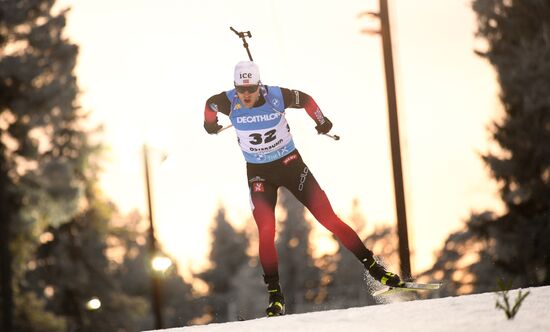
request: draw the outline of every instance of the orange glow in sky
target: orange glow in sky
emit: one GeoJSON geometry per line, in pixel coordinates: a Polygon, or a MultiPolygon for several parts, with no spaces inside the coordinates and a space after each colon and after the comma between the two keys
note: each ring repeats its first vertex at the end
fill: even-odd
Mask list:
{"type": "MultiPolygon", "coordinates": [[[[209,245],[209,227],[219,205],[224,204],[229,219],[239,228],[251,217],[244,162],[233,131],[229,129],[217,136],[208,136],[202,127],[204,103],[209,96],[231,88],[234,63],[248,58],[241,42],[229,27],[253,32],[248,44],[255,60],[259,64],[263,83],[301,90],[311,95],[334,124],[333,133],[342,136],[338,142],[316,134],[314,124],[303,110],[289,109],[287,115],[297,147],[331,200],[335,211],[345,219],[350,213],[353,199],[357,197],[368,224],[395,223],[395,214],[384,77],[380,37],[360,33],[363,28],[377,26],[377,22],[357,17],[361,12],[378,10],[378,2],[373,0],[325,1],[244,1],[204,0],[188,1],[166,0],[62,0],[60,6],[72,6],[66,34],[81,47],[77,72],[82,92],[81,104],[93,112],[93,120],[105,124],[105,143],[111,147],[102,181],[104,190],[124,212],[137,208],[145,212],[145,195],[140,147],[146,142],[158,152],[151,155],[152,173],[158,236],[164,249],[179,261],[180,269],[203,264],[209,245]],[[168,160],[160,162],[161,151],[168,153],[168,160]]],[[[441,247],[448,234],[460,227],[471,211],[501,210],[495,185],[478,155],[490,148],[487,125],[499,115],[498,88],[493,70],[487,62],[475,55],[475,17],[468,0],[395,0],[389,2],[396,72],[407,209],[414,272],[428,268],[433,261],[433,252],[441,247]]],[[[323,228],[315,232],[325,239],[329,234],[323,228]]],[[[229,121],[221,116],[222,125],[229,121]]]]}

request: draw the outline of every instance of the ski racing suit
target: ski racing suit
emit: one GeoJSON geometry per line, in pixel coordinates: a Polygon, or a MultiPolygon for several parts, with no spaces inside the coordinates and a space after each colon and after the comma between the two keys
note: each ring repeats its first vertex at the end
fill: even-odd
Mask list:
{"type": "Polygon", "coordinates": [[[362,261],[367,257],[372,257],[372,252],[367,249],[354,230],[342,221],[335,213],[325,193],[321,188],[310,169],[304,162],[294,144],[289,127],[284,115],[287,108],[304,108],[309,116],[319,125],[324,122],[324,116],[312,97],[300,91],[273,86],[262,85],[258,102],[251,108],[246,108],[239,99],[234,89],[210,97],[205,104],[205,125],[217,125],[217,113],[222,113],[228,116],[237,133],[238,141],[246,162],[248,182],[252,212],[259,231],[259,254],[262,267],[266,276],[278,275],[278,258],[275,246],[275,209],[277,198],[277,189],[281,186],[285,187],[302,203],[321,224],[335,235],[343,245],[362,261]]]}

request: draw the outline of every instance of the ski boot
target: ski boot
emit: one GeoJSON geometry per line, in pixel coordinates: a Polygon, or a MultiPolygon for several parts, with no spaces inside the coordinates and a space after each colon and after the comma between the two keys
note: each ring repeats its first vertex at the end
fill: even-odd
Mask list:
{"type": "Polygon", "coordinates": [[[363,263],[371,276],[376,280],[385,285],[392,287],[398,287],[404,284],[398,275],[388,271],[371,256],[362,260],[363,263]]]}
{"type": "Polygon", "coordinates": [[[279,284],[279,280],[278,275],[272,276],[264,276],[264,280],[267,285],[269,296],[269,303],[267,308],[266,313],[268,317],[284,315],[285,313],[285,300],[281,288],[279,284]]]}

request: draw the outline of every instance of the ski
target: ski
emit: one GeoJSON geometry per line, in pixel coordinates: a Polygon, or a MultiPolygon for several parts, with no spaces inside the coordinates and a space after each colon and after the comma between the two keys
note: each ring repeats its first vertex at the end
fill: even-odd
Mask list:
{"type": "Polygon", "coordinates": [[[425,283],[405,282],[402,286],[396,287],[384,287],[384,288],[374,292],[372,295],[375,296],[389,295],[395,293],[403,291],[409,291],[430,290],[434,290],[439,289],[442,283],[425,283]]]}

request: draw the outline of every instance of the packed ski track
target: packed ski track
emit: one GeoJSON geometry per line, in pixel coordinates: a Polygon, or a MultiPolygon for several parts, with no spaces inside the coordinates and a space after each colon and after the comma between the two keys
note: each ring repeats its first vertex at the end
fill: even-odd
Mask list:
{"type": "MultiPolygon", "coordinates": [[[[418,300],[403,302],[397,297],[393,298],[390,303],[364,307],[297,314],[293,314],[274,318],[260,318],[250,320],[166,329],[156,331],[171,332],[214,332],[234,331],[241,332],[266,332],[297,331],[310,332],[397,331],[496,331],[500,332],[507,331],[550,331],[550,285],[542,287],[523,289],[522,292],[530,291],[513,320],[508,320],[504,311],[495,308],[498,293],[488,293],[424,300],[418,300]]],[[[519,290],[509,291],[509,297],[513,305],[519,290]]]]}

